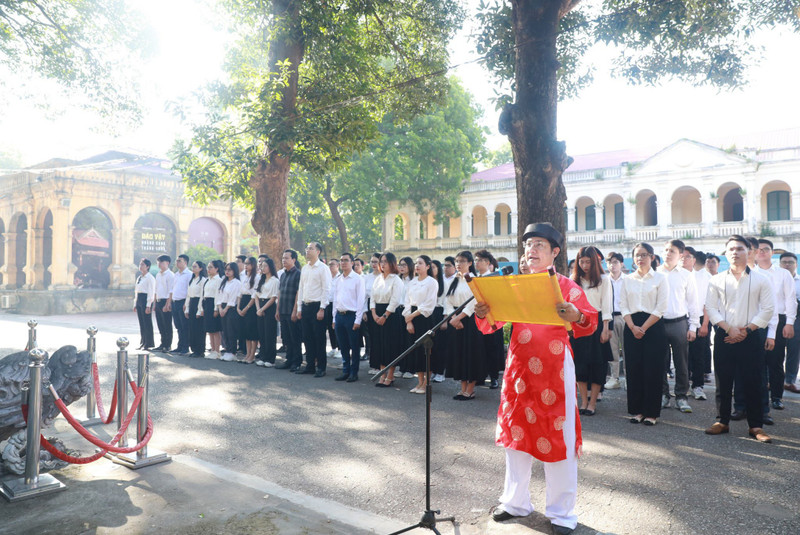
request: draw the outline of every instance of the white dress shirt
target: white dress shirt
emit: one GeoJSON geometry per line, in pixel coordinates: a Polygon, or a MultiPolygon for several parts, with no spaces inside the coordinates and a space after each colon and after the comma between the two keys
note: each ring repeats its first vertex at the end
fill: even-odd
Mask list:
{"type": "Polygon", "coordinates": [[[397,307],[404,303],[404,285],[400,278],[397,274],[391,273],[385,278],[381,275],[376,276],[373,283],[372,298],[370,302],[370,308],[374,310],[377,304],[387,304],[386,312],[394,313],[397,307]]]}
{"type": "Polygon", "coordinates": [[[335,314],[339,312],[355,312],[355,320],[354,325],[360,325],[366,305],[364,279],[353,270],[346,276],[340,274],[335,289],[333,304],[334,323],[335,321],[335,314]]]}
{"type": "Polygon", "coordinates": [[[236,302],[241,290],[242,284],[240,279],[227,280],[223,289],[221,283],[218,292],[217,301],[220,305],[224,303],[227,306],[236,306],[236,302]]]}
{"type": "Polygon", "coordinates": [[[279,286],[279,279],[276,275],[266,280],[262,285],[261,290],[256,292],[258,298],[262,300],[268,300],[274,297],[277,298],[278,294],[279,286]]]}
{"type": "Polygon", "coordinates": [[[669,296],[667,308],[663,319],[674,319],[688,316],[688,325],[690,330],[695,330],[700,327],[699,318],[701,312],[699,306],[694,275],[684,268],[677,265],[671,270],[664,264],[658,267],[657,271],[667,277],[669,284],[669,296]]]}
{"type": "Polygon", "coordinates": [[[437,302],[438,284],[437,280],[430,276],[421,281],[415,277],[410,283],[409,281],[406,291],[405,303],[403,313],[404,317],[412,314],[411,306],[416,307],[425,318],[429,317],[433,312],[437,302]]]}
{"type": "Polygon", "coordinates": [[[769,324],[774,313],[775,304],[770,281],[765,275],[746,268],[738,280],[728,269],[711,277],[706,303],[706,311],[712,324],[716,325],[724,320],[732,326],[741,328],[751,323],[760,328],[766,328],[769,324]]]}
{"type": "Polygon", "coordinates": [[[624,277],[622,288],[620,306],[623,317],[640,311],[662,318],[667,310],[669,295],[669,283],[665,275],[651,269],[642,277],[637,270],[624,277]]]}
{"type": "Polygon", "coordinates": [[[211,298],[215,298],[215,307],[221,303],[217,301],[219,287],[222,281],[222,277],[218,274],[208,278],[205,283],[203,287],[202,299],[211,298]]]}
{"type": "Polygon", "coordinates": [[[796,273],[795,274],[793,280],[794,280],[795,286],[796,298],[799,303],[800,301],[800,274],[796,273]]]}
{"type": "MultiPolygon", "coordinates": [[[[444,315],[450,314],[473,295],[469,286],[460,273],[458,273],[451,279],[451,283],[446,288],[444,293],[445,298],[444,315]],[[451,286],[458,281],[456,288],[450,293],[451,286]]],[[[468,317],[474,313],[475,301],[474,299],[465,306],[462,312],[468,317]]]]}
{"type": "Polygon", "coordinates": [[[329,300],[329,293],[332,281],[330,270],[321,260],[317,259],[313,264],[307,264],[302,267],[301,274],[297,296],[297,302],[298,310],[300,310],[303,303],[320,302],[320,308],[323,309],[327,307],[329,300]]]}
{"type": "Polygon", "coordinates": [[[582,278],[580,284],[591,306],[601,313],[603,321],[608,321],[612,319],[612,288],[609,276],[603,274],[599,285],[590,289],[590,281],[582,278]]]}
{"type": "Polygon", "coordinates": [[[248,295],[254,297],[256,293],[256,289],[258,281],[258,274],[253,281],[252,286],[251,285],[250,278],[248,277],[241,281],[241,287],[238,295],[248,295]]]}
{"type": "Polygon", "coordinates": [[[331,281],[330,288],[328,294],[328,304],[333,303],[335,292],[336,287],[342,275],[341,273],[337,273],[336,276],[332,276],[331,281]]]}
{"type": "Polygon", "coordinates": [[[783,313],[786,317],[786,325],[794,325],[796,319],[797,309],[796,291],[793,279],[790,272],[778,266],[772,265],[769,269],[763,269],[757,266],[753,270],[765,275],[770,279],[772,286],[773,294],[775,301],[775,316],[768,327],[768,338],[775,338],[779,319],[777,316],[783,313]]]}
{"type": "Polygon", "coordinates": [[[708,290],[708,286],[712,276],[705,268],[698,270],[694,270],[693,274],[695,278],[695,283],[697,291],[698,301],[698,307],[701,315],[704,315],[704,308],[708,290]]]}
{"type": "Polygon", "coordinates": [[[137,279],[135,286],[134,299],[134,305],[135,307],[138,294],[143,293],[147,294],[146,307],[151,307],[155,297],[155,292],[156,282],[154,277],[149,272],[144,275],[140,275],[137,279]]]}
{"type": "Polygon", "coordinates": [[[174,273],[169,270],[162,271],[164,272],[159,271],[155,278],[156,282],[156,298],[157,300],[169,298],[173,290],[174,278],[175,277],[174,273]]]}
{"type": "Polygon", "coordinates": [[[369,273],[362,276],[364,280],[365,290],[365,295],[366,299],[370,299],[372,295],[372,291],[374,283],[376,276],[374,273],[369,273]]]}
{"type": "Polygon", "coordinates": [[[182,271],[176,272],[174,275],[174,281],[172,291],[172,300],[181,300],[186,299],[189,285],[192,278],[193,274],[187,267],[182,271]]]}
{"type": "Polygon", "coordinates": [[[609,275],[609,280],[612,287],[612,294],[613,300],[612,311],[621,313],[620,303],[623,280],[625,276],[623,273],[620,273],[619,277],[615,280],[612,275],[609,275]]]}

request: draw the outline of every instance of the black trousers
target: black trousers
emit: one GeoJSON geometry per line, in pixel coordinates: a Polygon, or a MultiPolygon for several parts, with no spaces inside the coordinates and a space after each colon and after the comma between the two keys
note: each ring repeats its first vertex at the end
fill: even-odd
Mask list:
{"type": "MultiPolygon", "coordinates": [[[[641,414],[646,418],[658,418],[661,412],[662,378],[665,372],[663,355],[667,347],[667,343],[663,320],[659,320],[647,330],[643,338],[637,339],[626,325],[624,333],[624,351],[626,362],[628,412],[634,415],[641,414]]],[[[642,326],[651,314],[639,312],[632,315],[634,325],[642,326]]]]}
{"type": "Polygon", "coordinates": [[[150,313],[146,313],[147,293],[137,293],[136,311],[140,329],[141,343],[145,348],[150,348],[155,347],[152,317],[152,308],[150,313]]]}
{"type": "Polygon", "coordinates": [[[724,341],[728,334],[722,329],[718,329],[715,336],[714,366],[717,376],[717,387],[720,397],[720,422],[726,425],[730,422],[734,377],[738,374],[742,381],[737,387],[743,389],[748,423],[751,428],[762,428],[762,371],[764,364],[764,354],[761,330],[749,334],[742,342],[727,345],[724,341]]]}
{"type": "MultiPolygon", "coordinates": [[[[240,318],[235,305],[226,310],[225,316],[222,319],[222,342],[225,352],[235,354],[237,351],[237,344],[239,337],[239,326],[240,318]]],[[[226,305],[224,303],[222,309],[225,309],[226,305]]]]}
{"type": "Polygon", "coordinates": [[[170,312],[164,312],[163,309],[167,302],[167,299],[160,299],[155,302],[156,320],[160,335],[161,347],[167,350],[171,349],[173,336],[172,317],[170,312]]]}
{"type": "Polygon", "coordinates": [[[317,314],[320,309],[320,302],[302,303],[301,318],[303,343],[305,344],[306,354],[306,365],[312,369],[326,371],[327,358],[325,350],[326,345],[325,340],[326,328],[325,319],[321,320],[317,320],[317,314]]]}
{"type": "MultiPolygon", "coordinates": [[[[275,364],[276,356],[277,322],[275,317],[277,305],[274,303],[265,310],[263,316],[257,316],[257,323],[258,327],[260,348],[256,357],[262,361],[275,364]]],[[[259,308],[264,305],[266,300],[258,299],[258,304],[259,308]]]]}
{"type": "Polygon", "coordinates": [[[193,297],[189,300],[188,332],[189,344],[192,354],[196,354],[201,355],[205,353],[205,338],[206,334],[204,328],[203,317],[197,317],[197,313],[200,302],[200,297],[193,297]]]}
{"type": "Polygon", "coordinates": [[[785,314],[779,314],[779,319],[775,339],[775,344],[773,350],[766,352],[767,381],[769,386],[769,391],[772,402],[783,398],[783,388],[785,377],[784,363],[786,355],[786,346],[787,342],[783,334],[783,329],[786,324],[786,318],[785,314]]]}
{"type": "MultiPolygon", "coordinates": [[[[704,375],[706,368],[705,360],[706,354],[710,349],[710,342],[712,329],[709,324],[709,334],[704,337],[697,336],[695,340],[689,343],[689,352],[688,356],[689,362],[689,372],[691,388],[703,387],[704,383],[704,375]]],[[[700,321],[701,325],[705,317],[701,316],[700,321]]]]}
{"type": "Polygon", "coordinates": [[[334,328],[333,327],[333,306],[330,302],[325,309],[325,314],[324,318],[325,326],[332,349],[338,349],[339,347],[337,336],[334,328]]]}
{"type": "Polygon", "coordinates": [[[185,299],[178,300],[174,300],[171,306],[172,312],[172,317],[175,329],[178,333],[178,341],[177,350],[180,352],[187,352],[189,348],[188,320],[185,315],[184,309],[185,299]]]}
{"type": "Polygon", "coordinates": [[[302,363],[302,334],[301,321],[291,321],[291,313],[286,314],[280,314],[281,335],[284,346],[286,350],[286,361],[290,366],[290,368],[298,368],[302,363]]]}

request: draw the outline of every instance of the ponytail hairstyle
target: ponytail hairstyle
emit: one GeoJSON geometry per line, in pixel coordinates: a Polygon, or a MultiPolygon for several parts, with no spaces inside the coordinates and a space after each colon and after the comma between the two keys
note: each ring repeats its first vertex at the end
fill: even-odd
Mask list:
{"type": "Polygon", "coordinates": [[[432,264],[436,266],[436,273],[435,277],[437,280],[439,289],[436,296],[441,297],[444,291],[443,268],[441,262],[437,260],[432,260],[432,264]]]}
{"type": "MultiPolygon", "coordinates": [[[[477,275],[474,265],[474,257],[470,251],[464,250],[466,251],[462,251],[456,255],[456,259],[461,258],[465,259],[469,264],[469,270],[472,275],[475,276],[477,275]]],[[[459,283],[459,278],[455,277],[448,290],[446,295],[453,295],[459,283]]]]}
{"type": "MultiPolygon", "coordinates": [[[[270,273],[270,277],[277,277],[276,268],[274,262],[270,257],[266,257],[264,262],[268,267],[270,273]]],[[[257,291],[261,291],[263,285],[267,278],[262,272],[257,287],[257,291]]]]}

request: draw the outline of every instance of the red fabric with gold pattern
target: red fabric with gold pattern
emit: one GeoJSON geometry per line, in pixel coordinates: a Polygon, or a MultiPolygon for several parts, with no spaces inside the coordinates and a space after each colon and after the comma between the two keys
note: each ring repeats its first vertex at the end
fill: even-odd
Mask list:
{"type": "MultiPolygon", "coordinates": [[[[566,446],[563,435],[563,427],[566,420],[565,413],[564,358],[566,345],[570,343],[567,331],[561,326],[515,323],[508,353],[497,420],[496,443],[505,447],[525,452],[544,462],[558,462],[566,459],[566,446]]],[[[566,301],[575,305],[584,315],[584,324],[572,323],[574,337],[588,336],[597,329],[598,313],[589,303],[581,287],[569,278],[558,275],[558,281],[566,301]]],[[[476,324],[481,332],[488,334],[502,327],[503,323],[496,323],[493,329],[486,320],[476,317],[476,324]]],[[[580,421],[576,405],[576,455],[582,444],[580,421]]]]}

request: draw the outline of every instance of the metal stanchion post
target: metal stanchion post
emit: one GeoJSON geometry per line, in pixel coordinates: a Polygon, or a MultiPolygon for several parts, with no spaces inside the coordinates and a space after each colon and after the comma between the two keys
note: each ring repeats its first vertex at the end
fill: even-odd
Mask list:
{"type": "Polygon", "coordinates": [[[26,464],[24,477],[4,480],[0,492],[4,498],[11,502],[17,501],[67,489],[65,485],[49,474],[39,474],[40,446],[42,400],[42,370],[45,366],[46,352],[40,349],[32,349],[29,354],[30,359],[29,368],[28,415],[26,454],[26,464]]]}
{"type": "Polygon", "coordinates": [[[37,348],[36,333],[36,327],[38,324],[37,320],[32,319],[27,322],[29,329],[28,338],[28,342],[25,350],[30,351],[37,348]]]}
{"type": "MultiPolygon", "coordinates": [[[[138,354],[138,384],[144,389],[144,393],[141,398],[137,415],[137,443],[143,439],[146,433],[148,416],[149,362],[149,354],[138,354]]],[[[126,454],[120,454],[115,457],[114,462],[135,470],[147,466],[172,460],[165,452],[146,446],[134,453],[126,454]]]]}
{"type": "Polygon", "coordinates": [[[91,361],[89,373],[90,377],[90,388],[86,398],[86,419],[80,423],[85,427],[99,424],[103,421],[96,415],[96,395],[94,385],[93,367],[97,364],[96,343],[96,336],[98,329],[94,326],[89,326],[86,331],[89,337],[87,341],[87,350],[91,356],[91,361]]]}
{"type": "MultiPolygon", "coordinates": [[[[116,342],[118,347],[117,358],[116,383],[117,409],[117,432],[121,429],[128,412],[127,395],[127,383],[128,379],[127,360],[127,348],[129,341],[124,337],[120,337],[116,342]]],[[[117,446],[123,448],[128,446],[127,435],[127,431],[120,436],[117,446]]],[[[106,453],[105,457],[113,461],[117,458],[115,453],[106,453]]]]}

